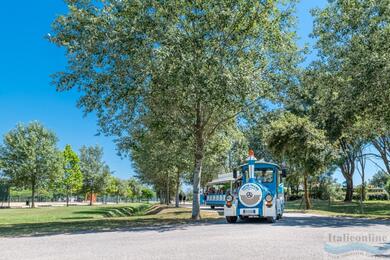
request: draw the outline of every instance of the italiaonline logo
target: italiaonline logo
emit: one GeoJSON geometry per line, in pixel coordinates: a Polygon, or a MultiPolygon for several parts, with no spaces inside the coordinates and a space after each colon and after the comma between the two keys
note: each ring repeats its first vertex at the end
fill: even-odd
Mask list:
{"type": "Polygon", "coordinates": [[[339,258],[353,256],[360,256],[378,258],[386,257],[390,257],[390,244],[389,235],[381,233],[328,233],[325,237],[324,251],[326,256],[330,258],[339,258]]]}

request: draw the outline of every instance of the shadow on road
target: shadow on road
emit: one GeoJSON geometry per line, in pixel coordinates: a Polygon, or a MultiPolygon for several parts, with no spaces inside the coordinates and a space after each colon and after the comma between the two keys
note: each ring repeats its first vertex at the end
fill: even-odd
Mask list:
{"type": "Polygon", "coordinates": [[[390,220],[380,220],[360,218],[336,217],[316,216],[312,216],[292,216],[287,218],[287,221],[282,221],[275,224],[276,225],[283,225],[305,227],[314,227],[318,228],[325,227],[330,228],[353,227],[351,226],[358,227],[366,227],[374,225],[390,225],[390,220]]]}
{"type": "MultiPolygon", "coordinates": [[[[187,219],[175,219],[177,218],[162,219],[157,217],[139,218],[135,219],[123,218],[114,218],[106,219],[65,222],[55,222],[28,224],[16,224],[4,226],[0,226],[0,237],[27,237],[46,236],[64,234],[83,234],[105,232],[139,232],[144,231],[167,232],[177,230],[185,230],[190,227],[195,226],[224,225],[228,225],[223,218],[217,219],[206,219],[199,221],[194,221],[187,219]]],[[[234,225],[257,225],[288,226],[292,226],[304,228],[325,228],[360,227],[368,227],[374,225],[389,225],[390,221],[386,220],[376,220],[349,218],[318,216],[313,216],[301,214],[292,214],[287,216],[275,223],[269,225],[265,220],[251,219],[244,221],[240,221],[234,225]]]]}

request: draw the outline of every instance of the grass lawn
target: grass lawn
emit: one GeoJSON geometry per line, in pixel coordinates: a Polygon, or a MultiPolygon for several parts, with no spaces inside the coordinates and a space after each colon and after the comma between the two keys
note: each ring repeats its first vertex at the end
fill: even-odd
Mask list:
{"type": "MultiPolygon", "coordinates": [[[[316,200],[312,200],[312,209],[304,212],[313,213],[334,216],[345,216],[356,217],[379,218],[390,218],[390,201],[365,201],[363,214],[360,214],[360,206],[359,202],[351,202],[349,203],[341,201],[333,201],[329,207],[328,201],[316,200]]],[[[303,203],[300,208],[301,200],[297,200],[295,201],[288,201],[286,204],[286,211],[289,212],[299,211],[299,212],[303,211],[303,203]]]]}
{"type": "MultiPolygon", "coordinates": [[[[54,207],[30,209],[0,209],[0,237],[41,236],[45,235],[68,234],[113,231],[123,231],[131,229],[143,228],[156,229],[183,224],[190,224],[194,221],[190,221],[191,212],[191,208],[169,208],[164,206],[148,204],[134,203],[125,205],[85,206],[59,207],[54,207]]],[[[212,220],[220,218],[219,214],[214,211],[202,211],[202,222],[206,222],[212,220]]]]}
{"type": "Polygon", "coordinates": [[[59,221],[60,222],[68,222],[80,220],[93,220],[111,217],[122,217],[142,214],[151,206],[147,204],[137,203],[125,205],[117,205],[81,206],[59,207],[46,207],[29,209],[31,208],[15,209],[0,209],[0,226],[6,224],[38,223],[53,222],[59,221]]]}

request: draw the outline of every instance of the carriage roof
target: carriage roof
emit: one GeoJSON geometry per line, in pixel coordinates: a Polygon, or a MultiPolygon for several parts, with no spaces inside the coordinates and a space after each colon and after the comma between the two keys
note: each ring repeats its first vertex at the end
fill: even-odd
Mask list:
{"type": "Polygon", "coordinates": [[[207,185],[214,185],[219,184],[228,183],[236,180],[233,177],[233,173],[231,172],[232,173],[227,173],[218,175],[218,178],[214,179],[210,182],[207,183],[207,185]]]}

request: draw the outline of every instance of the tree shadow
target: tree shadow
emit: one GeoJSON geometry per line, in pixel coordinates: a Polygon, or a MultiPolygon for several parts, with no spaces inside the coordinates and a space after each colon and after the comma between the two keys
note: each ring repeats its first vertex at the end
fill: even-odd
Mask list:
{"type": "Polygon", "coordinates": [[[369,219],[363,218],[341,217],[326,216],[298,214],[286,214],[282,219],[277,221],[274,223],[270,223],[265,219],[251,218],[244,220],[240,220],[235,224],[260,224],[276,226],[287,226],[291,227],[312,228],[332,228],[355,227],[367,227],[377,225],[390,225],[390,221],[385,219],[369,219]]]}
{"type": "MultiPolygon", "coordinates": [[[[222,225],[232,225],[226,223],[225,219],[221,218],[206,218],[199,221],[195,221],[188,219],[182,219],[177,216],[188,212],[184,210],[171,215],[170,217],[152,216],[143,216],[128,218],[85,219],[84,221],[78,220],[68,222],[64,221],[28,224],[28,223],[0,226],[0,237],[35,237],[56,235],[63,234],[83,234],[105,232],[140,232],[145,231],[166,232],[176,230],[185,230],[190,227],[195,226],[222,225]]],[[[239,221],[234,225],[267,225],[284,227],[319,228],[331,228],[356,227],[367,227],[377,225],[390,225],[390,220],[378,220],[357,218],[335,217],[295,214],[287,214],[284,218],[274,223],[269,223],[264,219],[249,219],[245,221],[239,221]]]]}
{"type": "Polygon", "coordinates": [[[99,215],[106,218],[115,217],[128,217],[136,215],[144,212],[148,206],[142,207],[138,207],[125,206],[121,207],[106,207],[96,208],[95,210],[91,210],[77,211],[72,214],[93,215],[99,215]]]}
{"type": "Polygon", "coordinates": [[[376,225],[389,225],[390,221],[383,219],[371,219],[361,218],[343,217],[321,216],[314,215],[302,216],[296,216],[292,215],[294,216],[289,216],[284,218],[280,221],[273,224],[273,225],[278,226],[296,226],[304,228],[306,227],[311,228],[315,227],[316,228],[331,228],[354,227],[366,227],[376,225]]]}
{"type": "Polygon", "coordinates": [[[175,230],[183,230],[191,226],[196,226],[220,224],[224,224],[225,222],[218,219],[204,219],[199,221],[195,221],[188,219],[179,219],[173,218],[169,219],[153,218],[149,218],[132,220],[127,218],[114,218],[110,219],[87,220],[83,221],[61,222],[53,222],[28,224],[16,224],[0,227],[0,237],[34,237],[49,236],[63,234],[83,234],[105,232],[135,232],[148,231],[165,232],[175,230]]]}

